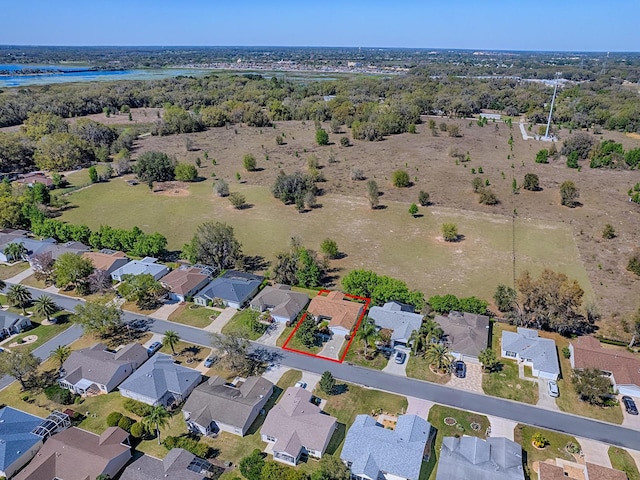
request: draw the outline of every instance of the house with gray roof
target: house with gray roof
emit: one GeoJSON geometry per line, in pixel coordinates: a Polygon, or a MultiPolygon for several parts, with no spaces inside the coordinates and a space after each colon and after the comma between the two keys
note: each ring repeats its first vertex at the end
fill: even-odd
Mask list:
{"type": "MultiPolygon", "coordinates": [[[[81,255],[86,252],[90,251],[90,247],[83,244],[80,242],[70,241],[65,243],[59,244],[57,243],[48,245],[44,248],[39,251],[38,254],[49,252],[53,260],[57,260],[60,256],[66,253],[72,253],[77,255],[81,255]]],[[[28,259],[31,265],[31,258],[34,254],[28,255],[28,259]]]]}
{"type": "Polygon", "coordinates": [[[19,260],[25,260],[34,255],[41,253],[49,248],[56,243],[55,239],[51,238],[40,240],[33,238],[27,236],[28,232],[21,230],[15,230],[8,229],[0,231],[0,261],[5,262],[13,262],[19,260]],[[22,259],[18,259],[8,258],[4,252],[7,246],[13,243],[22,244],[26,251],[26,253],[22,259]]]}
{"type": "Polygon", "coordinates": [[[414,307],[393,301],[385,303],[383,307],[375,306],[369,309],[368,316],[379,329],[387,329],[392,330],[391,341],[391,346],[394,348],[400,347],[406,349],[410,348],[410,338],[413,332],[417,330],[421,327],[423,319],[422,315],[414,313],[414,307]]]}
{"type": "Polygon", "coordinates": [[[415,415],[403,415],[399,417],[395,429],[391,430],[385,428],[369,415],[358,415],[347,433],[341,455],[341,459],[351,471],[353,477],[357,479],[376,480],[395,480],[399,479],[418,480],[423,462],[428,460],[429,450],[429,441],[432,429],[430,424],[425,420],[415,415]]]}
{"type": "Polygon", "coordinates": [[[300,387],[289,387],[280,400],[269,412],[260,430],[262,441],[267,442],[266,452],[273,455],[274,460],[293,466],[297,465],[303,455],[321,458],[325,451],[338,425],[335,418],[325,414],[314,402],[314,398],[310,392],[300,387]]]}
{"type": "Polygon", "coordinates": [[[451,311],[447,316],[436,315],[435,320],[441,327],[444,332],[444,340],[452,355],[457,359],[472,363],[479,363],[479,358],[480,352],[490,346],[491,332],[490,324],[488,316],[462,312],[451,311]]]}
{"type": "Polygon", "coordinates": [[[18,334],[31,327],[32,323],[29,318],[6,311],[0,311],[0,338],[5,338],[14,334],[18,334]]]}
{"type": "Polygon", "coordinates": [[[260,376],[254,376],[246,378],[238,377],[231,382],[227,382],[223,377],[213,376],[207,381],[195,388],[187,400],[182,409],[185,419],[190,431],[207,436],[216,436],[221,430],[244,437],[273,392],[273,383],[260,376]]]}
{"type": "Polygon", "coordinates": [[[123,382],[119,386],[120,395],[154,406],[161,405],[167,407],[175,403],[179,403],[185,400],[202,379],[201,373],[199,371],[176,364],[171,356],[163,354],[155,354],[123,382]]]}
{"type": "Polygon", "coordinates": [[[140,260],[133,260],[121,267],[113,271],[111,274],[111,278],[117,281],[122,281],[125,275],[133,275],[148,274],[152,275],[154,279],[158,280],[168,273],[169,273],[169,268],[164,265],[157,263],[157,259],[150,257],[146,257],[140,260]]]}
{"type": "Polygon", "coordinates": [[[490,437],[485,440],[470,436],[461,437],[444,437],[438,462],[436,480],[524,480],[523,459],[521,446],[514,442],[503,437],[490,437]]]}
{"type": "Polygon", "coordinates": [[[248,301],[256,295],[264,278],[250,273],[233,270],[228,270],[223,274],[212,281],[198,293],[194,297],[194,303],[204,306],[215,300],[220,301],[227,306],[238,309],[243,308],[248,301]]]}
{"type": "Polygon", "coordinates": [[[106,394],[112,391],[148,359],[148,352],[141,344],[133,342],[116,350],[108,349],[106,345],[101,343],[96,344],[91,347],[71,352],[67,360],[62,364],[61,377],[58,381],[60,386],[80,395],[106,394]]]}
{"type": "Polygon", "coordinates": [[[43,437],[32,432],[42,423],[43,419],[10,407],[5,407],[0,410],[0,476],[8,478],[12,477],[15,473],[33,458],[43,445],[43,437]]]}
{"type": "Polygon", "coordinates": [[[162,460],[148,455],[143,455],[130,464],[120,476],[120,480],[202,480],[213,478],[212,474],[216,471],[216,467],[207,461],[198,457],[187,451],[181,448],[172,448],[162,460]]]}
{"type": "Polygon", "coordinates": [[[532,373],[534,377],[538,377],[550,380],[555,380],[559,377],[560,371],[559,362],[555,342],[555,340],[539,337],[536,330],[518,327],[517,332],[503,331],[501,341],[501,357],[514,359],[532,368],[532,373]]]}
{"type": "Polygon", "coordinates": [[[279,284],[278,285],[265,287],[250,303],[252,309],[259,312],[269,311],[274,321],[284,323],[289,322],[293,322],[309,302],[309,296],[303,293],[292,291],[290,286],[279,284]]]}

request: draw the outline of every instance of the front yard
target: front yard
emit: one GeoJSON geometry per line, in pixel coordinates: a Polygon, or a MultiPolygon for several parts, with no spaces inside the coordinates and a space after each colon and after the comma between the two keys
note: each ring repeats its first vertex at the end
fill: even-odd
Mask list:
{"type": "Polygon", "coordinates": [[[187,303],[179,306],[169,317],[168,320],[174,322],[191,326],[197,328],[205,328],[219,315],[218,311],[191,303],[187,303]]]}
{"type": "Polygon", "coordinates": [[[628,480],[640,480],[640,474],[633,458],[626,450],[618,447],[611,446],[608,451],[608,455],[611,461],[613,468],[624,472],[627,474],[628,480]]]}
{"type": "Polygon", "coordinates": [[[0,264],[0,279],[5,280],[11,278],[16,275],[29,268],[29,262],[21,262],[10,265],[0,264]]]}
{"type": "Polygon", "coordinates": [[[13,351],[31,352],[52,338],[69,328],[71,324],[68,320],[69,315],[68,312],[59,312],[51,317],[56,318],[58,323],[47,325],[41,325],[41,320],[31,319],[33,328],[27,330],[10,340],[6,341],[2,348],[8,348],[13,351]],[[32,343],[25,344],[9,347],[9,344],[20,341],[26,337],[36,335],[38,339],[32,343]]]}
{"type": "Polygon", "coordinates": [[[222,334],[227,335],[234,334],[241,337],[254,341],[261,337],[267,329],[267,325],[258,321],[259,313],[249,308],[238,312],[231,318],[231,319],[222,329],[222,334]]]}
{"type": "Polygon", "coordinates": [[[406,373],[408,377],[414,378],[434,383],[443,384],[448,383],[451,378],[451,374],[437,374],[432,371],[424,357],[420,356],[409,355],[407,362],[406,373]]]}
{"type": "Polygon", "coordinates": [[[575,437],[526,425],[519,424],[515,427],[514,434],[514,441],[521,445],[526,455],[526,478],[532,478],[533,466],[534,462],[543,462],[548,459],[561,458],[570,461],[577,461],[576,457],[572,454],[568,452],[566,448],[570,442],[580,448],[580,446],[575,437]],[[535,434],[540,433],[547,440],[547,445],[542,448],[537,448],[533,446],[532,441],[535,434]]]}

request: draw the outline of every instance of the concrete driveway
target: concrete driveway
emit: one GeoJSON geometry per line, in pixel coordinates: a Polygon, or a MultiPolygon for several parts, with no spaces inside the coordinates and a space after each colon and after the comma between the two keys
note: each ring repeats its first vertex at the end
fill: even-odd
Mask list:
{"type": "Polygon", "coordinates": [[[435,403],[431,401],[410,396],[407,396],[408,404],[406,413],[416,415],[427,420],[429,412],[431,408],[435,403]]]}
{"type": "Polygon", "coordinates": [[[581,446],[584,456],[585,462],[588,462],[605,467],[612,468],[612,465],[608,453],[609,445],[589,439],[577,437],[577,439],[581,446]]]}
{"type": "Polygon", "coordinates": [[[266,331],[256,342],[261,344],[275,347],[278,339],[286,327],[286,324],[282,322],[275,322],[268,326],[266,331]]]}
{"type": "Polygon", "coordinates": [[[345,336],[341,335],[334,334],[329,341],[325,344],[323,348],[317,355],[322,356],[329,358],[335,359],[339,359],[340,355],[340,351],[342,347],[345,342],[345,336]]]}
{"type": "Polygon", "coordinates": [[[493,416],[487,416],[490,422],[491,430],[490,437],[504,437],[513,441],[514,439],[514,430],[518,422],[516,422],[493,416]]]}
{"type": "Polygon", "coordinates": [[[383,372],[406,377],[406,370],[409,358],[409,353],[405,360],[402,364],[397,364],[395,360],[396,356],[395,353],[391,355],[387,364],[382,371],[383,372]]]}
{"type": "MultiPolygon", "coordinates": [[[[548,394],[547,384],[548,380],[540,378],[537,379],[539,394],[539,399],[536,405],[539,407],[559,412],[560,410],[556,403],[556,400],[548,394]]],[[[562,392],[559,393],[562,395],[562,392]]]]}
{"type": "Polygon", "coordinates": [[[176,301],[168,301],[152,314],[153,317],[165,320],[168,320],[169,316],[176,310],[177,310],[180,305],[180,303],[176,301]]]}
{"type": "Polygon", "coordinates": [[[465,362],[466,364],[467,370],[465,378],[459,378],[452,374],[451,378],[447,384],[448,387],[456,388],[479,393],[484,393],[482,387],[482,365],[465,362]]]}
{"type": "MultiPolygon", "coordinates": [[[[622,402],[622,395],[618,395],[618,400],[620,403],[620,408],[622,409],[623,417],[623,421],[622,425],[636,430],[640,430],[640,415],[631,415],[627,413],[622,402]]],[[[637,407],[640,409],[640,399],[632,397],[635,402],[637,407]]]]}
{"type": "Polygon", "coordinates": [[[237,310],[230,307],[224,309],[212,323],[203,329],[204,330],[213,333],[221,333],[222,329],[231,319],[237,312],[237,310]]]}
{"type": "Polygon", "coordinates": [[[291,368],[283,366],[279,364],[271,364],[265,371],[262,375],[264,378],[270,381],[275,385],[285,373],[291,368]]]}

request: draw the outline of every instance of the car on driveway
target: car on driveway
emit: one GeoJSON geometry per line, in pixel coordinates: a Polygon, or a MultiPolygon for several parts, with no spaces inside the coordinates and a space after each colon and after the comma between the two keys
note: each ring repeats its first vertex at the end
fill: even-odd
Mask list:
{"type": "Polygon", "coordinates": [[[217,359],[218,358],[214,356],[210,356],[204,360],[204,367],[209,368],[214,364],[217,359]]]}
{"type": "Polygon", "coordinates": [[[299,381],[295,383],[295,387],[300,387],[298,388],[306,389],[307,385],[305,382],[299,381]]]}
{"type": "Polygon", "coordinates": [[[154,342],[147,348],[147,352],[149,356],[150,356],[154,355],[157,351],[161,349],[162,345],[161,342],[155,341],[157,342],[154,342]]]}
{"type": "Polygon", "coordinates": [[[466,369],[467,371],[466,365],[464,362],[459,360],[454,363],[454,373],[456,377],[461,378],[465,378],[466,376],[466,369]]]}
{"type": "Polygon", "coordinates": [[[397,351],[395,358],[395,363],[400,364],[400,365],[404,363],[406,359],[406,353],[402,351],[397,351]]]}
{"type": "Polygon", "coordinates": [[[549,395],[549,396],[554,398],[559,397],[559,389],[556,381],[549,381],[547,384],[547,391],[549,395]]]}
{"type": "Polygon", "coordinates": [[[622,399],[626,412],[631,415],[638,415],[638,410],[636,405],[634,401],[631,397],[627,396],[623,396],[622,399]]]}

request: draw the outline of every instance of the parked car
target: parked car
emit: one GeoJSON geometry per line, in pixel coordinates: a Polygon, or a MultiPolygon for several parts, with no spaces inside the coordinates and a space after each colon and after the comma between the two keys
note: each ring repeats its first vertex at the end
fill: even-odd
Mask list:
{"type": "Polygon", "coordinates": [[[454,373],[456,377],[461,378],[465,378],[466,376],[466,365],[463,361],[459,360],[454,363],[454,373]]]}
{"type": "Polygon", "coordinates": [[[218,358],[214,356],[210,356],[204,360],[204,367],[209,368],[214,364],[217,359],[218,358]]]}
{"type": "Polygon", "coordinates": [[[151,356],[155,354],[156,352],[162,348],[162,346],[161,342],[155,341],[157,342],[153,342],[147,349],[147,352],[149,356],[151,356]]]}
{"type": "Polygon", "coordinates": [[[295,383],[295,387],[300,387],[298,388],[306,389],[307,385],[305,382],[299,381],[295,383]]]}
{"type": "Polygon", "coordinates": [[[549,396],[554,397],[554,398],[559,397],[559,389],[556,381],[549,381],[547,384],[547,389],[549,396]]]}
{"type": "Polygon", "coordinates": [[[402,351],[397,351],[395,358],[395,363],[399,364],[403,364],[405,362],[406,358],[406,353],[402,351]]]}
{"type": "Polygon", "coordinates": [[[631,397],[627,396],[623,396],[622,399],[625,409],[628,414],[634,415],[638,415],[638,410],[636,405],[634,401],[631,397]]]}

